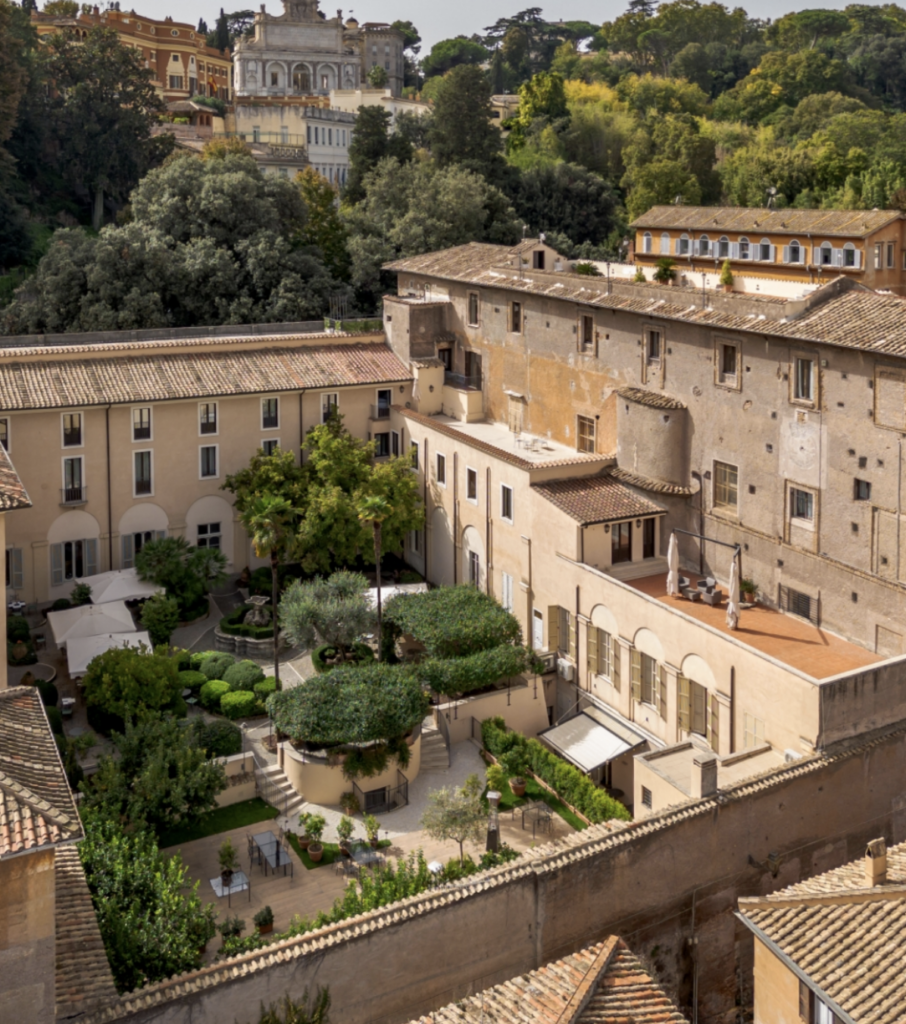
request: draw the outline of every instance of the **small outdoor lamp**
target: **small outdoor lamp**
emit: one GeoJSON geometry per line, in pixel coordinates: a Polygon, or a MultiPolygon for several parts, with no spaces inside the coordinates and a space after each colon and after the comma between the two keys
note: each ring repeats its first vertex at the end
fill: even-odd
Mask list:
{"type": "Polygon", "coordinates": [[[443,872],[444,868],[443,864],[439,861],[436,860],[429,863],[428,869],[432,876],[434,884],[436,885],[440,874],[443,872]]]}

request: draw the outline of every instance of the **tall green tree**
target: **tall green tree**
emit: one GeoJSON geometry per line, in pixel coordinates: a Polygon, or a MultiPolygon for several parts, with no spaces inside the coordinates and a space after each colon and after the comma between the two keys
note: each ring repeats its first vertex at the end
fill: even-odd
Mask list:
{"type": "Polygon", "coordinates": [[[490,82],[482,69],[473,65],[462,65],[454,68],[445,76],[437,94],[430,137],[430,148],[438,166],[443,168],[456,163],[487,177],[492,182],[500,180],[504,166],[501,152],[503,145],[500,131],[491,123],[490,82]]]}
{"type": "Polygon", "coordinates": [[[199,615],[211,589],[224,581],[224,572],[227,562],[226,556],[217,548],[191,546],[183,537],[164,537],[147,542],[136,557],[136,567],[139,578],[165,588],[167,595],[176,599],[179,604],[181,614],[187,617],[199,615]]]}
{"type": "Polygon", "coordinates": [[[375,621],[375,614],[368,599],[368,581],[362,574],[340,570],[325,579],[320,577],[306,581],[295,581],[285,592],[280,603],[280,621],[293,644],[304,649],[312,648],[317,644],[330,644],[344,660],[360,637],[372,629],[375,621]]]}
{"type": "Polygon", "coordinates": [[[364,196],[364,178],[383,158],[392,157],[404,163],[412,159],[412,147],[404,136],[391,130],[392,118],[390,112],[381,107],[360,106],[358,112],[355,129],[349,149],[349,172],[343,194],[343,201],[348,204],[357,204],[364,196]]]}
{"type": "Polygon", "coordinates": [[[443,75],[455,67],[463,65],[482,65],[488,58],[488,49],[479,42],[461,36],[451,39],[442,40],[434,45],[422,62],[422,72],[425,78],[443,75]]]}
{"type": "Polygon", "coordinates": [[[299,235],[301,244],[317,247],[331,273],[345,281],[349,275],[349,258],[346,246],[346,231],[339,214],[337,188],[310,166],[297,174],[295,181],[304,202],[306,215],[305,224],[299,235]]]}
{"type": "Polygon", "coordinates": [[[370,526],[373,532],[376,590],[377,640],[378,652],[382,651],[381,559],[382,553],[382,529],[384,521],[388,519],[393,511],[386,498],[379,496],[367,496],[360,501],[358,508],[358,516],[360,520],[370,526]]]}
{"type": "Polygon", "coordinates": [[[478,845],[484,837],[488,823],[488,813],[481,802],[479,793],[468,779],[462,788],[445,787],[428,793],[427,806],[421,820],[421,826],[430,837],[441,842],[452,840],[458,843],[460,851],[460,863],[464,864],[464,844],[467,842],[478,845]]]}
{"type": "Polygon", "coordinates": [[[175,662],[171,658],[130,647],[119,647],[110,649],[95,657],[90,663],[83,679],[83,692],[91,724],[103,731],[124,729],[124,723],[139,721],[176,708],[180,700],[181,686],[175,662]]]}

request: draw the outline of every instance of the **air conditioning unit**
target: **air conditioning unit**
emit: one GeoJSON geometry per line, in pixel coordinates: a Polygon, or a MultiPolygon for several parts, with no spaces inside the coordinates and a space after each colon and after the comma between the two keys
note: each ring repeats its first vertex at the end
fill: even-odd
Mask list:
{"type": "Polygon", "coordinates": [[[541,652],[539,658],[543,667],[542,674],[551,674],[557,671],[557,657],[555,652],[541,652]]]}
{"type": "Polygon", "coordinates": [[[572,681],[574,677],[575,668],[572,663],[564,659],[558,659],[557,664],[557,670],[560,677],[567,681],[572,681]]]}
{"type": "Polygon", "coordinates": [[[800,759],[802,755],[794,749],[787,748],[784,752],[784,757],[785,763],[790,763],[800,759]]]}

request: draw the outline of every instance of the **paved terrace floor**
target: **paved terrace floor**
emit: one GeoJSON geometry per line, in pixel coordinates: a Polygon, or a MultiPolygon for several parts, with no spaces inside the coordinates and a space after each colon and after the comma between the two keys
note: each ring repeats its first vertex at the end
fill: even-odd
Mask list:
{"type": "MultiPolygon", "coordinates": [[[[823,679],[837,674],[860,669],[883,660],[880,656],[813,625],[803,619],[781,613],[759,605],[741,611],[738,630],[729,630],[726,621],[726,600],[717,608],[699,601],[693,602],[683,597],[669,597],[666,592],[666,572],[626,582],[632,587],[669,605],[677,610],[722,632],[733,636],[741,642],[815,679],[823,679]]],[[[727,594],[726,584],[720,588],[727,594]]]]}

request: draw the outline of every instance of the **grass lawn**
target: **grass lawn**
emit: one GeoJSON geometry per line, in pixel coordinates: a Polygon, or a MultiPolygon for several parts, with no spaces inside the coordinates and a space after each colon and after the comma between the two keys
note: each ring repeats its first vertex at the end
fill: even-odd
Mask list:
{"type": "MultiPolygon", "coordinates": [[[[572,812],[561,800],[544,789],[533,779],[526,779],[526,795],[520,798],[513,794],[508,781],[503,785],[499,807],[500,811],[509,811],[515,808],[519,808],[528,802],[536,800],[542,800],[547,804],[576,831],[580,831],[587,827],[585,823],[572,812]]],[[[487,787],[482,795],[482,799],[486,802],[487,787]]]]}
{"type": "Polygon", "coordinates": [[[278,810],[257,797],[250,800],[219,808],[204,814],[196,824],[175,829],[162,835],[158,844],[161,849],[186,843],[195,840],[276,818],[279,814],[278,810]]]}
{"type": "MultiPolygon", "coordinates": [[[[334,863],[341,855],[338,843],[323,843],[323,854],[321,860],[317,862],[312,861],[307,852],[300,846],[298,837],[293,833],[288,833],[289,841],[305,867],[309,870],[334,863]]],[[[391,840],[383,840],[379,842],[379,849],[391,846],[391,840]]]]}

